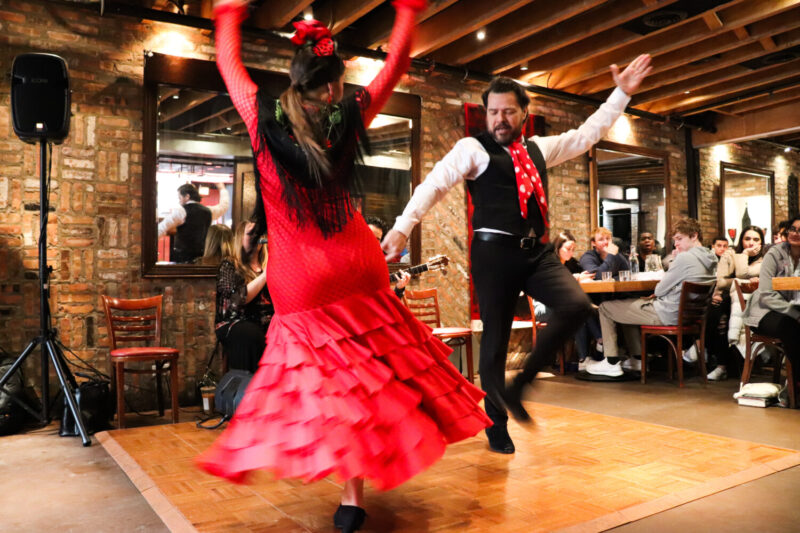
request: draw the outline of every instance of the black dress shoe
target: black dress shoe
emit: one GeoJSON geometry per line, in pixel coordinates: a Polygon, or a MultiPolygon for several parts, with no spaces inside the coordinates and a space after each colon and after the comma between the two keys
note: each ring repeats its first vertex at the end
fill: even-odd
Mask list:
{"type": "Polygon", "coordinates": [[[509,412],[517,422],[524,424],[532,422],[532,418],[522,404],[521,399],[523,389],[523,385],[513,380],[506,388],[503,393],[503,399],[505,406],[509,412]]]}
{"type": "Polygon", "coordinates": [[[365,510],[357,506],[343,505],[340,504],[334,515],[334,525],[344,533],[351,533],[359,530],[363,524],[366,516],[365,510]]]}
{"type": "Polygon", "coordinates": [[[511,454],[515,453],[515,446],[508,433],[506,425],[500,426],[496,424],[485,429],[488,440],[490,449],[495,452],[503,454],[511,454]]]}

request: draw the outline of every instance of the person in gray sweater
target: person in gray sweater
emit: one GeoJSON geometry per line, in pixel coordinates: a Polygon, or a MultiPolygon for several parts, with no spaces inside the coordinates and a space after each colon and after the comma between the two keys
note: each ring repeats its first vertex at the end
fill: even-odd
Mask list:
{"type": "Polygon", "coordinates": [[[673,227],[671,234],[678,253],[665,275],[655,288],[654,295],[646,298],[637,298],[608,301],[601,304],[599,312],[601,328],[604,342],[604,359],[587,365],[587,372],[591,374],[618,377],[623,374],[623,365],[619,362],[617,342],[617,324],[622,325],[627,348],[630,356],[625,363],[625,369],[640,370],[641,362],[639,358],[642,349],[639,330],[639,325],[673,325],[677,323],[682,284],[685,281],[710,284],[716,281],[716,270],[718,261],[716,255],[702,245],[702,234],[698,220],[687,218],[679,220],[673,227]]]}
{"type": "Polygon", "coordinates": [[[786,354],[792,364],[793,375],[791,379],[797,381],[800,364],[800,291],[777,291],[772,288],[773,277],[800,276],[800,216],[794,216],[789,222],[787,229],[787,241],[772,245],[764,258],[759,275],[759,286],[748,303],[745,313],[745,324],[756,328],[759,333],[779,338],[786,354]]]}

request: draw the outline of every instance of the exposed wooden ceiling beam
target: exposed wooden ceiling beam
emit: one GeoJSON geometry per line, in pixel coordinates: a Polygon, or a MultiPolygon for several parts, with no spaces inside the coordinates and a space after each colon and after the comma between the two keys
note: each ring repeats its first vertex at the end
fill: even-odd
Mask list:
{"type": "MultiPolygon", "coordinates": [[[[773,17],[761,23],[752,25],[758,30],[747,42],[740,41],[730,32],[719,34],[698,42],[687,48],[680,48],[653,58],[653,72],[645,79],[640,91],[648,90],[720,68],[758,57],[764,54],[763,47],[755,42],[759,37],[774,36],[780,50],[800,43],[800,7],[786,14],[773,17]],[[718,55],[716,59],[696,64],[691,63],[718,55]]],[[[592,94],[612,89],[614,84],[606,71],[588,80],[568,86],[563,90],[577,94],[592,94]]]]}
{"type": "Polygon", "coordinates": [[[720,112],[725,112],[736,115],[739,115],[774,105],[798,99],[800,99],[800,87],[788,88],[772,93],[747,98],[737,103],[717,108],[716,110],[720,112]]]}
{"type": "Polygon", "coordinates": [[[723,27],[723,23],[715,11],[711,10],[704,13],[702,17],[707,26],[709,30],[716,30],[723,27]]]}
{"type": "Polygon", "coordinates": [[[762,46],[765,51],[771,52],[777,50],[777,45],[771,37],[767,36],[760,39],[759,38],[759,42],[762,46]]]}
{"type": "Polygon", "coordinates": [[[750,35],[746,27],[742,26],[738,27],[733,29],[733,30],[735,34],[741,41],[745,41],[750,39],[750,35]]]}
{"type": "Polygon", "coordinates": [[[488,3],[484,0],[461,0],[417,26],[417,35],[412,47],[411,56],[415,57],[429,53],[481,28],[502,17],[530,3],[533,0],[497,0],[488,3]]]}
{"type": "MultiPolygon", "coordinates": [[[[231,105],[217,111],[206,116],[202,117],[195,121],[184,125],[177,129],[181,131],[189,130],[194,127],[205,122],[208,122],[218,117],[223,116],[223,121],[226,126],[231,124],[233,120],[232,114],[236,114],[235,108],[231,105]]],[[[208,130],[209,131],[215,131],[220,128],[218,126],[216,129],[208,130]]]]}
{"type": "Polygon", "coordinates": [[[159,115],[158,120],[162,123],[182,114],[199,105],[217,96],[217,93],[207,92],[201,92],[190,90],[182,90],[179,99],[170,99],[162,102],[159,106],[159,115]]]}
{"type": "MultiPolygon", "coordinates": [[[[353,45],[370,48],[383,44],[388,41],[394,21],[395,12],[390,3],[385,3],[374,10],[357,22],[357,31],[349,32],[346,37],[346,42],[353,45]]],[[[429,2],[427,9],[418,15],[417,22],[419,24],[454,4],[459,0],[440,0],[436,2],[429,2]]]]}
{"type": "Polygon", "coordinates": [[[704,131],[696,131],[692,137],[694,147],[698,148],[715,144],[737,142],[768,137],[800,131],[800,124],[797,119],[797,101],[791,101],[768,109],[755,111],[740,117],[723,116],[718,119],[716,123],[717,132],[712,134],[704,131]]]}
{"type": "Polygon", "coordinates": [[[610,30],[624,23],[661,8],[676,0],[663,0],[648,6],[641,4],[640,0],[620,0],[599,11],[580,15],[576,17],[477,60],[470,65],[477,70],[495,74],[510,69],[523,63],[544,56],[588,38],[610,30]]]}
{"type": "Polygon", "coordinates": [[[468,35],[436,51],[432,56],[436,61],[448,64],[463,64],[473,60],[518,41],[603,4],[606,0],[579,0],[568,2],[536,2],[532,5],[514,12],[488,25],[486,29],[488,37],[485,42],[480,42],[468,35]]]}
{"type": "MultiPolygon", "coordinates": [[[[526,81],[541,86],[549,77],[551,87],[560,89],[601,74],[613,63],[620,65],[626,64],[634,59],[640,53],[647,52],[653,55],[658,55],[697,43],[716,33],[755,22],[762,19],[780,14],[800,5],[800,0],[752,0],[716,10],[726,26],[713,32],[708,29],[700,15],[664,29],[632,42],[610,47],[606,44],[598,43],[599,51],[577,60],[566,58],[563,65],[544,69],[550,73],[526,81]]],[[[517,74],[512,72],[512,78],[517,74]]]]}
{"type": "MultiPolygon", "coordinates": [[[[383,0],[320,0],[316,5],[314,11],[314,16],[329,27],[334,35],[339,33],[359,19],[381,4],[383,0]]],[[[274,4],[269,1],[269,5],[274,4]]]]}
{"type": "Polygon", "coordinates": [[[282,0],[279,2],[265,2],[252,14],[250,20],[252,24],[259,28],[274,29],[280,29],[289,24],[292,20],[306,9],[311,4],[313,0],[282,0]]]}
{"type": "Polygon", "coordinates": [[[773,83],[781,82],[800,75],[800,59],[755,71],[748,75],[740,77],[734,80],[724,81],[701,89],[690,94],[677,94],[636,108],[655,113],[677,113],[697,107],[705,103],[727,95],[733,95],[739,91],[746,91],[761,86],[766,87],[773,83]]]}
{"type": "MultiPolygon", "coordinates": [[[[634,97],[631,105],[638,107],[644,104],[660,100],[673,95],[679,95],[690,91],[694,92],[700,89],[738,78],[751,75],[753,70],[737,63],[723,68],[719,68],[706,73],[685,79],[653,89],[638,92],[634,97]]],[[[773,67],[761,69],[757,72],[770,72],[775,69],[781,69],[785,64],[773,67]]],[[[800,37],[792,45],[800,44],[800,37]]],[[[760,54],[763,55],[763,49],[760,54]]]]}

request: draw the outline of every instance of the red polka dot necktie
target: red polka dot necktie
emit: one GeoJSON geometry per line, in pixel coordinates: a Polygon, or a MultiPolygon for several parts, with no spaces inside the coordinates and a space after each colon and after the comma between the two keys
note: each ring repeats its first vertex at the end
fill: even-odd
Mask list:
{"type": "Polygon", "coordinates": [[[545,226],[549,228],[548,213],[548,208],[542,181],[539,174],[526,149],[519,140],[511,144],[509,148],[514,166],[521,214],[523,218],[528,218],[528,201],[532,194],[536,198],[545,226]]]}

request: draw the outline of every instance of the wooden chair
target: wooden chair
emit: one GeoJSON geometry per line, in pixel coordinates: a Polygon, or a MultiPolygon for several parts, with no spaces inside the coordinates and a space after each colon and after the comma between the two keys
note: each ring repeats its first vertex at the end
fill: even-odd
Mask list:
{"type": "Polygon", "coordinates": [[[109,330],[110,346],[110,362],[113,369],[112,389],[116,390],[118,428],[125,428],[124,378],[125,374],[148,374],[156,376],[157,397],[159,415],[164,416],[164,406],[161,376],[166,369],[170,375],[170,383],[172,418],[174,424],[179,422],[178,388],[178,368],[177,363],[179,351],[174,348],[158,346],[161,338],[162,310],[162,295],[139,299],[126,299],[114,298],[102,295],[109,330]],[[148,369],[126,368],[126,363],[146,363],[155,365],[155,370],[148,369]],[[141,346],[119,347],[119,343],[150,343],[156,346],[141,346]]]}
{"type": "Polygon", "coordinates": [[[474,369],[472,343],[472,329],[463,327],[442,327],[441,324],[438,300],[438,292],[436,288],[415,290],[406,289],[403,298],[404,302],[417,319],[433,328],[433,334],[451,347],[465,346],[467,365],[467,376],[470,382],[474,384],[474,369]]]}
{"type": "MultiPolygon", "coordinates": [[[[702,284],[684,281],[682,285],[677,325],[664,325],[660,326],[646,325],[641,325],[641,342],[642,350],[641,382],[646,384],[646,341],[648,336],[657,336],[666,340],[677,364],[679,387],[683,387],[683,351],[682,347],[683,335],[697,335],[698,370],[701,372],[704,383],[707,383],[707,374],[704,354],[705,348],[705,327],[708,309],[712,298],[716,283],[702,284]],[[671,338],[675,336],[675,343],[671,338]]],[[[673,378],[673,359],[668,353],[669,378],[673,378]]]]}
{"type": "MultiPolygon", "coordinates": [[[[787,384],[790,408],[795,408],[796,403],[795,394],[796,394],[791,361],[785,355],[780,339],[759,333],[745,323],[745,338],[746,350],[740,382],[740,386],[750,382],[754,359],[760,352],[768,346],[775,348],[778,353],[777,360],[774,366],[773,375],[773,382],[780,383],[781,360],[785,360],[787,377],[787,384]],[[754,346],[758,343],[762,344],[758,350],[754,350],[754,346]]],[[[755,278],[749,283],[741,285],[737,279],[733,281],[740,305],[743,310],[746,306],[744,294],[755,292],[759,285],[759,278],[755,278]]]]}
{"type": "MultiPolygon", "coordinates": [[[[534,301],[529,295],[527,298],[530,310],[532,323],[532,351],[535,347],[537,340],[537,333],[539,328],[547,327],[547,322],[540,322],[536,320],[535,315],[534,301]]],[[[559,374],[563,376],[566,373],[565,366],[566,359],[571,356],[572,348],[575,345],[569,340],[566,345],[559,349],[557,355],[559,366],[559,374]]]]}

